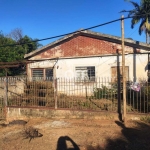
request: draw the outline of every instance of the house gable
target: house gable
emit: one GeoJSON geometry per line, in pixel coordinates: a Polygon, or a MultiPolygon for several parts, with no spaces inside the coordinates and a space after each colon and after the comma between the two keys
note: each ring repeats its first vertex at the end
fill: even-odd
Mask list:
{"type": "MultiPolygon", "coordinates": [[[[59,57],[59,58],[68,57],[81,57],[101,55],[114,54],[115,54],[119,51],[121,51],[121,44],[118,44],[100,39],[95,38],[81,35],[79,35],[63,42],[55,45],[53,47],[49,47],[44,50],[38,54],[32,57],[31,60],[44,59],[54,58],[59,57]]],[[[130,52],[131,53],[133,52],[133,48],[128,46],[125,47],[126,52],[130,52]]]]}
{"type": "MultiPolygon", "coordinates": [[[[28,54],[26,54],[24,58],[25,58],[29,60],[38,60],[59,58],[82,57],[98,56],[105,55],[110,55],[114,54],[121,53],[122,49],[121,42],[121,38],[113,36],[102,34],[96,32],[86,31],[79,32],[72,34],[71,34],[60,39],[43,47],[28,54]]],[[[139,53],[146,48],[147,49],[149,50],[149,46],[143,43],[139,43],[139,42],[128,39],[125,39],[125,53],[139,53]]]]}

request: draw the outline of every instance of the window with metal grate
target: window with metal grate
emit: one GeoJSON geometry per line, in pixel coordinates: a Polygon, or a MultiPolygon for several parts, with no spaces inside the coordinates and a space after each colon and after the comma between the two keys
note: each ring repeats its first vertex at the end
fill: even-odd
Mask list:
{"type": "Polygon", "coordinates": [[[36,68],[32,69],[32,76],[33,80],[52,80],[53,78],[53,69],[51,68],[36,68]]]}
{"type": "Polygon", "coordinates": [[[94,81],[95,81],[95,66],[80,66],[75,68],[76,76],[76,81],[79,82],[94,81]]]}

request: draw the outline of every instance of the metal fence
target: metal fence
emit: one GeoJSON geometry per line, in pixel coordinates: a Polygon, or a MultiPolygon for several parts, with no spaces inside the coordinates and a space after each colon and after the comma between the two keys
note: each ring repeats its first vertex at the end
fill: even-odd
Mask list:
{"type": "MultiPolygon", "coordinates": [[[[116,80],[108,78],[97,78],[92,81],[85,80],[79,81],[75,79],[66,79],[62,78],[56,79],[48,79],[44,80],[40,78],[36,79],[15,77],[11,77],[7,78],[0,78],[0,97],[8,106],[21,107],[30,107],[35,108],[39,107],[52,108],[59,108],[77,110],[110,111],[114,112],[118,112],[118,110],[122,111],[123,107],[122,106],[123,102],[122,85],[121,81],[116,80]]],[[[139,80],[138,83],[131,80],[126,83],[126,89],[127,111],[128,113],[132,112],[133,113],[150,113],[150,85],[144,80],[139,80]]]]}
{"type": "Polygon", "coordinates": [[[4,107],[3,100],[4,99],[0,98],[0,120],[5,118],[4,107]]]}

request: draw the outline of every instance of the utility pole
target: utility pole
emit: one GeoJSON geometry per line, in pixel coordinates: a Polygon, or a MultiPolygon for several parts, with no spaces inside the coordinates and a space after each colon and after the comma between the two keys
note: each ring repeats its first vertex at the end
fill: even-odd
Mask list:
{"type": "Polygon", "coordinates": [[[4,82],[4,111],[5,119],[7,122],[7,110],[8,96],[8,79],[7,72],[7,68],[4,68],[6,73],[6,76],[4,82]]]}
{"type": "Polygon", "coordinates": [[[125,57],[124,42],[124,16],[122,16],[121,19],[121,26],[122,40],[122,69],[123,83],[123,119],[125,125],[126,123],[126,83],[125,68],[125,57]]]}

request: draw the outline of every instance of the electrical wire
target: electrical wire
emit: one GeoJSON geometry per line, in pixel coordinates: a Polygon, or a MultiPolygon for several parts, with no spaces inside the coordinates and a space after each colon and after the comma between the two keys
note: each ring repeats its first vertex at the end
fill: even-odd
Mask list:
{"type": "Polygon", "coordinates": [[[47,40],[48,40],[61,37],[66,36],[72,34],[74,34],[78,32],[88,30],[102,26],[115,22],[125,19],[127,19],[131,17],[127,17],[125,18],[121,18],[114,20],[101,24],[94,26],[84,29],[79,30],[81,31],[76,31],[68,33],[55,36],[54,36],[47,38],[35,40],[28,42],[21,43],[11,44],[4,45],[0,46],[1,47],[13,46],[22,45],[29,43],[42,41],[47,40]]]}
{"type": "Polygon", "coordinates": [[[138,26],[135,30],[129,33],[128,33],[126,37],[128,38],[129,36],[129,39],[132,34],[133,36],[133,33],[136,33],[134,32],[138,30],[138,26]]]}
{"type": "Polygon", "coordinates": [[[48,40],[61,37],[66,36],[72,34],[78,33],[79,32],[88,30],[102,26],[113,23],[118,21],[127,19],[136,17],[137,16],[143,16],[144,15],[144,16],[148,14],[141,14],[142,15],[138,15],[130,17],[131,16],[126,17],[122,18],[124,17],[117,19],[113,20],[108,22],[97,25],[83,29],[79,30],[81,31],[76,31],[68,33],[55,36],[54,36],[47,38],[35,40],[29,41],[31,42],[27,42],[12,44],[8,44],[0,46],[0,47],[15,46],[22,45],[34,42],[45,41],[43,40],[48,40]]]}

